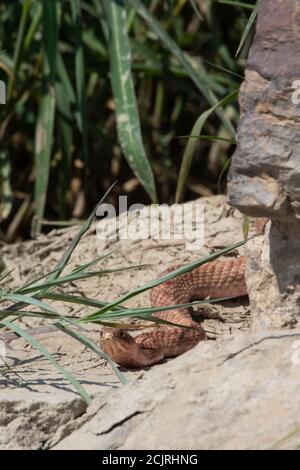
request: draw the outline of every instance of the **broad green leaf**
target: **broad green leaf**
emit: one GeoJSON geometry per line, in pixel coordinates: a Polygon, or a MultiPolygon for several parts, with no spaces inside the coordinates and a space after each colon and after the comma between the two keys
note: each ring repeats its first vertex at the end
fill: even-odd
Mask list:
{"type": "Polygon", "coordinates": [[[145,150],[142,137],[139,117],[131,70],[131,51],[126,24],[127,18],[126,11],[123,0],[103,0],[110,31],[109,42],[110,62],[112,89],[115,102],[118,134],[121,146],[128,163],[143,186],[151,198],[153,202],[157,201],[156,189],[153,174],[145,150]]]}
{"type": "Polygon", "coordinates": [[[35,145],[35,160],[36,168],[35,191],[35,197],[36,231],[40,233],[45,208],[50,166],[50,161],[53,139],[54,122],[56,103],[55,83],[56,77],[56,63],[58,36],[57,28],[56,3],[51,0],[43,0],[43,36],[45,57],[44,60],[42,94],[40,102],[36,128],[35,145]]]}
{"type": "Polygon", "coordinates": [[[81,4],[80,0],[72,0],[71,5],[73,25],[75,34],[75,71],[76,85],[77,107],[77,118],[79,125],[80,132],[82,133],[83,153],[85,164],[85,168],[87,169],[89,158],[87,124],[86,101],[85,78],[85,66],[83,45],[82,38],[82,32],[83,30],[81,18],[81,4]]]}

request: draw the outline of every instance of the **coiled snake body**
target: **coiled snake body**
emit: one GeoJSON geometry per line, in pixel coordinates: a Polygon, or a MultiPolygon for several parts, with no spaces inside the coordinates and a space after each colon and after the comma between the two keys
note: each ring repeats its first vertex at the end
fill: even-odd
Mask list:
{"type": "MultiPolygon", "coordinates": [[[[160,362],[164,359],[177,356],[191,349],[200,341],[206,339],[206,333],[199,323],[193,320],[187,307],[159,312],[155,316],[168,321],[186,326],[191,328],[185,328],[169,326],[161,326],[150,332],[141,334],[134,338],[125,329],[102,328],[100,343],[103,350],[119,365],[131,368],[143,368],[160,362]]],[[[246,261],[245,256],[224,261],[213,261],[199,267],[190,272],[172,279],[153,288],[150,295],[151,305],[155,307],[188,303],[192,300],[199,299],[229,297],[237,297],[247,295],[247,288],[245,279],[246,261]]],[[[268,218],[258,218],[253,225],[252,231],[256,235],[263,235],[268,218]]],[[[179,267],[175,266],[164,271],[161,275],[165,274],[179,267]]]]}
{"type": "MultiPolygon", "coordinates": [[[[200,341],[206,339],[206,334],[200,324],[191,318],[188,307],[156,313],[155,316],[173,323],[184,325],[193,328],[184,328],[169,326],[161,326],[151,332],[141,334],[134,338],[124,329],[102,328],[100,343],[102,348],[118,365],[133,368],[140,368],[149,366],[160,362],[165,358],[175,357],[191,349],[200,341]]],[[[198,299],[242,296],[247,294],[247,289],[245,281],[245,271],[246,261],[244,257],[222,261],[214,261],[201,266],[188,273],[174,278],[152,289],[150,296],[152,306],[155,307],[187,303],[194,299],[198,299]]],[[[162,275],[173,270],[180,266],[175,266],[163,272],[162,275]]]]}

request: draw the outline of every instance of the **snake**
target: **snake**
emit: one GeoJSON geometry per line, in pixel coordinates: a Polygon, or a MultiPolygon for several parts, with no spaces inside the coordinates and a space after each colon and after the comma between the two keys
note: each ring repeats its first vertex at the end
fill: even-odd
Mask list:
{"type": "MultiPolygon", "coordinates": [[[[192,349],[201,341],[207,340],[207,335],[202,325],[191,317],[189,308],[176,308],[157,312],[154,316],[160,319],[181,326],[160,325],[149,332],[142,333],[134,337],[126,328],[103,327],[100,334],[100,345],[102,349],[115,363],[126,368],[142,368],[149,367],[162,362],[167,359],[178,356],[192,349]]],[[[151,307],[162,307],[189,303],[193,300],[217,299],[224,297],[240,297],[248,294],[245,276],[246,268],[246,256],[223,260],[212,261],[198,267],[191,271],[173,278],[154,287],[150,293],[151,307]]],[[[261,235],[264,231],[268,218],[258,218],[255,224],[255,235],[261,235]]],[[[159,274],[162,276],[176,269],[181,266],[173,266],[159,274]]]]}

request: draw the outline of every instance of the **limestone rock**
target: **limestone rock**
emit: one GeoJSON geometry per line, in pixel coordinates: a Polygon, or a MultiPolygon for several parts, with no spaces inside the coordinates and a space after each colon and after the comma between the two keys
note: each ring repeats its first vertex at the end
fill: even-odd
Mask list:
{"type": "Polygon", "coordinates": [[[293,328],[299,321],[300,289],[299,285],[300,277],[299,261],[300,257],[300,223],[288,223],[272,222],[267,225],[265,237],[257,237],[247,243],[247,267],[246,278],[252,314],[251,326],[252,330],[256,330],[288,327],[293,328]]]}
{"type": "Polygon", "coordinates": [[[300,329],[292,333],[273,332],[272,334],[240,335],[240,338],[228,338],[217,343],[211,341],[200,343],[196,348],[166,364],[155,366],[140,378],[123,387],[109,393],[109,399],[106,391],[98,395],[88,411],[91,415],[91,419],[52,448],[57,449],[222,449],[239,449],[298,448],[300,440],[300,420],[299,416],[300,396],[299,367],[300,355],[295,348],[300,341],[300,329]]]}
{"type": "Polygon", "coordinates": [[[245,80],[240,92],[241,119],[238,132],[238,143],[237,150],[233,158],[229,176],[229,202],[243,212],[255,216],[264,216],[283,221],[293,221],[300,218],[300,136],[299,132],[300,114],[300,107],[293,98],[295,91],[294,82],[300,78],[300,6],[297,0],[261,0],[259,9],[255,39],[250,50],[245,80]]]}
{"type": "Polygon", "coordinates": [[[300,135],[299,131],[300,111],[295,85],[299,88],[300,66],[300,3],[295,0],[261,0],[258,13],[256,35],[250,51],[245,79],[240,92],[241,121],[239,126],[237,150],[233,158],[229,175],[228,190],[230,204],[248,215],[268,217],[273,221],[267,236],[264,260],[260,259],[260,252],[252,249],[249,254],[251,261],[248,271],[247,282],[254,313],[254,326],[273,328],[285,325],[292,326],[299,320],[300,288],[300,243],[299,239],[300,223],[300,135]]]}

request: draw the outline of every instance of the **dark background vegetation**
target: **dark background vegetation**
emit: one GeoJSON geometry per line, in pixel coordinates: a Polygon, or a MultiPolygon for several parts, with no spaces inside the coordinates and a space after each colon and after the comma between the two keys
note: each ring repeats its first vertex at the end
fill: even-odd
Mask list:
{"type": "MultiPolygon", "coordinates": [[[[111,54],[107,44],[111,26],[105,11],[108,2],[68,0],[30,0],[2,0],[0,4],[0,78],[7,84],[7,104],[0,106],[1,172],[0,239],[9,242],[32,236],[33,220],[40,217],[40,229],[49,230],[58,222],[66,223],[85,218],[108,188],[117,180],[117,184],[107,199],[116,204],[118,194],[128,194],[128,202],[150,203],[151,199],[124,157],[117,134],[115,104],[110,77],[111,54]],[[44,175],[36,167],[37,125],[46,82],[52,81],[45,74],[44,62],[49,42],[45,36],[45,4],[50,1],[59,9],[58,40],[56,47],[76,97],[75,102],[64,105],[65,91],[56,103],[49,161],[45,160],[44,172],[50,174],[47,183],[45,208],[37,216],[36,209],[40,199],[36,189],[36,178],[44,175]],[[76,89],[78,79],[84,83],[84,102],[80,104],[76,89]],[[80,21],[72,19],[72,1],[80,10],[80,21]],[[76,53],[84,53],[84,60],[76,71],[75,58],[76,53]],[[81,113],[83,127],[77,124],[76,113],[81,113]]],[[[173,203],[187,139],[197,118],[210,106],[176,56],[168,49],[129,2],[125,2],[127,17],[126,23],[132,57],[132,71],[144,146],[154,175],[159,202],[173,203]]],[[[220,101],[241,85],[247,50],[246,42],[237,59],[235,56],[255,2],[196,0],[143,0],[143,4],[167,34],[191,58],[194,68],[201,67],[201,74],[220,101]]],[[[234,150],[234,138],[214,112],[206,121],[201,134],[208,137],[199,140],[193,153],[191,166],[180,200],[189,200],[204,195],[215,194],[226,191],[226,173],[230,157],[234,150]]],[[[223,113],[236,130],[239,118],[237,99],[222,107],[223,113]]],[[[61,79],[62,64],[56,61],[56,87],[61,79]]]]}

